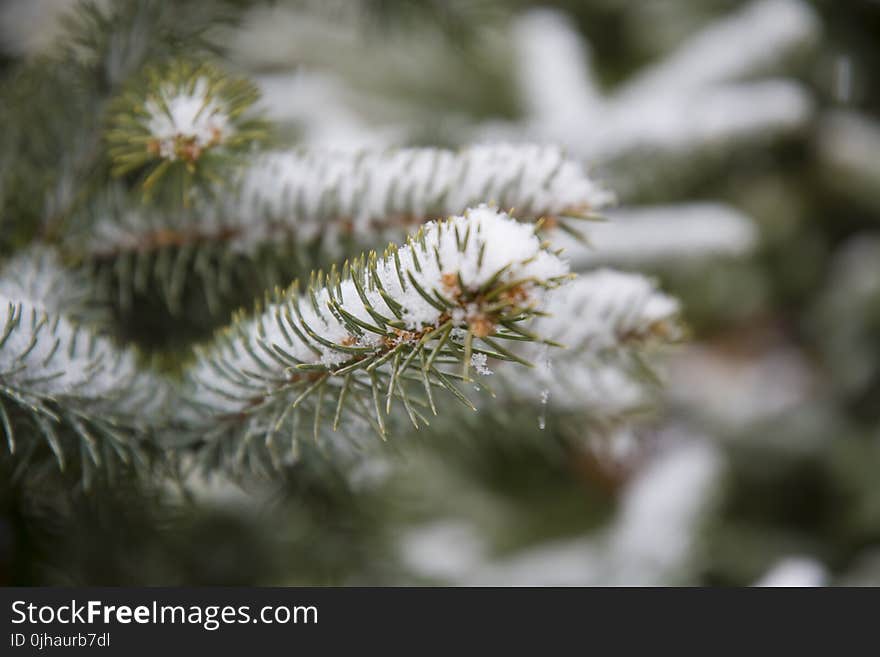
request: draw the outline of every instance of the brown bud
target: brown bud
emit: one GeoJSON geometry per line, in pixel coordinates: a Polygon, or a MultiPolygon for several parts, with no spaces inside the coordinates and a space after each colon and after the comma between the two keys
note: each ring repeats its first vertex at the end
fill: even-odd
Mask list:
{"type": "Polygon", "coordinates": [[[459,296],[461,293],[461,289],[458,283],[459,279],[457,274],[453,273],[443,273],[441,279],[444,289],[446,293],[454,298],[459,296]]]}
{"type": "Polygon", "coordinates": [[[469,327],[470,331],[478,338],[486,337],[492,334],[495,330],[495,326],[493,322],[483,315],[468,318],[469,327]]]}

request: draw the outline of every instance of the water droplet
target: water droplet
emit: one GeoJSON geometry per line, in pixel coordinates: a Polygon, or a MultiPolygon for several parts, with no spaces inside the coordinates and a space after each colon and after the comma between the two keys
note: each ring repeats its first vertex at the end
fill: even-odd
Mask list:
{"type": "Polygon", "coordinates": [[[541,401],[541,410],[538,419],[538,425],[540,430],[544,430],[546,427],[546,416],[547,406],[550,394],[549,388],[542,390],[540,399],[541,401]]]}

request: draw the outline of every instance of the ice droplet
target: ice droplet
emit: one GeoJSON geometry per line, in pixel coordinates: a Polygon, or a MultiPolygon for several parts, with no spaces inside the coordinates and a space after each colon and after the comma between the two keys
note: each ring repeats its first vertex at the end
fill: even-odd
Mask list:
{"type": "Polygon", "coordinates": [[[541,393],[540,399],[541,401],[541,410],[538,419],[538,425],[540,430],[544,430],[546,427],[546,416],[547,406],[550,394],[550,390],[545,388],[541,393]]]}

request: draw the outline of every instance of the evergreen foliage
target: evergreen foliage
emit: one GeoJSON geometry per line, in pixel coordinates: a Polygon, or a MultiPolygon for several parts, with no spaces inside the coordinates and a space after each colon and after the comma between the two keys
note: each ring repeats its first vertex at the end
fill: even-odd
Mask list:
{"type": "Polygon", "coordinates": [[[142,0],[8,0],[0,12],[0,582],[19,584],[859,584],[880,582],[877,467],[880,387],[877,194],[880,92],[870,73],[880,62],[874,44],[880,16],[871,3],[830,4],[821,0],[530,2],[142,0]]]}

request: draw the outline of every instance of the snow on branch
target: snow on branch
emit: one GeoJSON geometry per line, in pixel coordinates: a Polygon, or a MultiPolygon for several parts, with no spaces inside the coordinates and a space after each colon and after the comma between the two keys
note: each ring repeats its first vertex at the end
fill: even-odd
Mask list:
{"type": "MultiPolygon", "coordinates": [[[[340,256],[349,248],[367,248],[403,238],[407,231],[428,221],[454,215],[485,202],[504,209],[511,209],[519,219],[576,232],[570,223],[589,217],[612,201],[612,195],[585,174],[580,164],[567,158],[558,148],[527,145],[484,145],[457,151],[429,148],[353,153],[331,151],[277,152],[257,156],[241,173],[239,181],[189,210],[159,211],[149,208],[132,208],[115,201],[96,209],[76,242],[76,250],[90,253],[88,260],[102,270],[108,270],[113,295],[130,304],[133,289],[141,291],[156,280],[170,308],[177,308],[187,280],[197,279],[211,308],[222,308],[222,279],[232,271],[229,260],[253,261],[255,267],[283,255],[288,265],[296,254],[304,270],[340,256]]],[[[269,286],[291,280],[268,273],[266,277],[269,286]]]]}
{"type": "Polygon", "coordinates": [[[604,106],[603,94],[593,72],[592,57],[588,44],[563,12],[546,9],[527,11],[514,22],[513,38],[520,47],[516,49],[516,75],[521,92],[521,100],[532,122],[543,125],[573,125],[590,117],[604,106]]]}
{"type": "Polygon", "coordinates": [[[656,150],[673,153],[731,145],[738,139],[761,138],[767,135],[784,135],[795,131],[806,123],[812,113],[812,102],[800,84],[786,80],[771,79],[753,82],[731,83],[704,88],[696,95],[656,94],[629,102],[620,102],[606,124],[608,131],[600,135],[584,135],[571,145],[602,159],[618,158],[637,152],[656,150]]]}
{"type": "Polygon", "coordinates": [[[552,305],[560,310],[556,314],[538,319],[534,327],[539,333],[572,349],[598,352],[637,343],[641,344],[652,338],[667,340],[676,338],[680,332],[675,323],[680,309],[678,301],[659,291],[655,282],[640,274],[622,272],[610,269],[600,269],[582,275],[570,285],[553,292],[552,305]]]}
{"type": "Polygon", "coordinates": [[[555,242],[557,246],[564,247],[574,269],[583,269],[602,264],[641,265],[673,265],[721,256],[742,257],[753,251],[758,240],[757,227],[752,219],[735,208],[719,203],[702,202],[657,206],[649,206],[614,209],[607,212],[609,221],[591,225],[588,244],[560,236],[555,242]]]}
{"type": "Polygon", "coordinates": [[[816,14],[802,0],[757,0],[687,40],[673,53],[609,93],[602,94],[589,67],[589,49],[575,26],[564,13],[543,9],[527,11],[514,24],[513,37],[520,53],[517,72],[521,101],[528,114],[524,125],[490,125],[477,132],[495,138],[516,139],[518,135],[563,144],[575,155],[602,166],[622,197],[632,196],[641,185],[657,184],[633,169],[647,169],[666,178],[668,167],[676,177],[685,177],[686,167],[696,170],[694,157],[742,147],[743,142],[782,137],[802,128],[810,118],[814,103],[802,85],[784,78],[757,78],[781,73],[787,60],[817,44],[819,31],[816,14]],[[663,167],[664,158],[674,158],[676,166],[663,167]]]}
{"type": "Polygon", "coordinates": [[[567,158],[558,148],[527,145],[473,146],[458,152],[433,148],[398,149],[381,153],[321,151],[311,152],[274,152],[259,156],[244,169],[234,191],[212,207],[200,208],[197,217],[184,217],[182,213],[157,215],[142,232],[136,232],[143,215],[114,216],[98,223],[96,229],[103,237],[92,246],[96,253],[151,249],[151,239],[161,235],[158,244],[188,245],[203,242],[228,242],[234,249],[246,251],[282,235],[293,235],[302,242],[321,236],[355,235],[363,241],[376,239],[376,230],[401,238],[409,228],[461,212],[482,202],[513,210],[521,220],[535,221],[541,218],[557,220],[587,217],[610,203],[614,197],[586,175],[580,164],[567,158]]]}
{"type": "Polygon", "coordinates": [[[138,362],[132,350],[122,350],[77,320],[95,320],[95,311],[87,304],[88,290],[84,278],[62,267],[55,252],[46,247],[33,247],[23,251],[6,263],[0,272],[0,431],[12,453],[26,461],[40,448],[33,436],[43,437],[61,468],[65,468],[71,461],[77,461],[87,483],[94,469],[113,460],[129,462],[139,457],[140,442],[148,429],[137,418],[143,413],[160,412],[164,397],[165,386],[138,362]]]}
{"type": "Polygon", "coordinates": [[[196,64],[179,59],[160,67],[147,69],[142,76],[132,81],[110,106],[110,128],[106,134],[114,175],[121,176],[134,172],[142,172],[142,186],[146,196],[151,197],[158,182],[165,181],[177,200],[188,200],[189,184],[198,179],[203,181],[217,179],[210,171],[236,151],[243,151],[265,136],[265,126],[248,112],[258,96],[256,88],[247,80],[229,77],[226,73],[207,63],[196,64]]]}
{"type": "Polygon", "coordinates": [[[746,5],[738,11],[708,26],[686,40],[670,55],[659,63],[644,70],[620,92],[624,95],[630,94],[643,98],[648,94],[667,93],[766,73],[781,66],[786,59],[816,43],[820,34],[820,23],[813,10],[801,0],[757,0],[746,5]]]}
{"type": "Polygon", "coordinates": [[[63,267],[56,251],[46,246],[35,246],[22,250],[0,268],[0,297],[25,301],[38,305],[51,312],[69,315],[81,313],[87,303],[88,295],[88,287],[84,277],[63,267]]]}
{"type": "Polygon", "coordinates": [[[24,459],[30,458],[40,447],[34,435],[44,438],[62,470],[73,460],[78,460],[87,484],[94,469],[101,466],[113,467],[111,461],[129,463],[140,458],[140,443],[147,430],[140,419],[161,410],[164,389],[160,382],[141,367],[132,351],[118,349],[108,340],[61,315],[48,311],[37,302],[10,298],[0,292],[0,424],[10,452],[24,459]],[[31,430],[18,431],[29,425],[31,430]]]}
{"type": "Polygon", "coordinates": [[[458,152],[433,148],[403,149],[379,153],[316,152],[312,153],[274,153],[259,158],[245,173],[236,211],[240,215],[258,214],[266,222],[295,221],[298,230],[310,235],[327,229],[327,222],[337,220],[336,230],[362,234],[393,225],[411,226],[460,212],[479,203],[489,203],[497,207],[513,209],[520,219],[533,221],[541,217],[576,218],[589,215],[611,202],[613,196],[587,177],[579,164],[569,159],[557,148],[548,146],[499,144],[472,146],[458,152]]]}
{"type": "MultiPolygon", "coordinates": [[[[522,354],[538,364],[537,377],[545,391],[542,402],[558,409],[584,408],[595,415],[610,416],[645,405],[649,399],[649,384],[654,379],[642,357],[650,347],[675,342],[683,337],[679,301],[659,291],[656,282],[640,274],[601,269],[582,275],[571,284],[550,292],[548,303],[551,313],[536,319],[531,329],[546,340],[561,344],[563,348],[550,350],[540,344],[526,344],[522,354]]],[[[529,396],[535,400],[534,381],[524,387],[517,377],[506,377],[517,392],[518,397],[529,396]]]]}
{"type": "Polygon", "coordinates": [[[416,429],[427,422],[426,409],[435,414],[434,389],[445,389],[466,405],[473,408],[454,380],[469,380],[473,355],[523,362],[504,342],[541,339],[522,328],[523,321],[545,309],[546,292],[569,279],[567,264],[543,245],[531,227],[484,205],[445,221],[427,224],[400,247],[390,246],[381,258],[372,252],[326,274],[315,273],[304,291],[297,285],[279,296],[254,317],[240,319],[203,352],[192,374],[194,402],[207,428],[198,435],[220,437],[244,421],[246,435],[261,438],[231,445],[228,440],[214,440],[216,450],[230,450],[240,460],[248,458],[247,447],[265,445],[273,462],[290,457],[300,437],[299,417],[307,412],[312,418],[312,430],[317,438],[324,412],[336,429],[347,406],[355,407],[354,420],[367,418],[380,435],[386,435],[386,419],[397,400],[416,429]],[[283,427],[293,440],[279,438],[283,427]]]}

